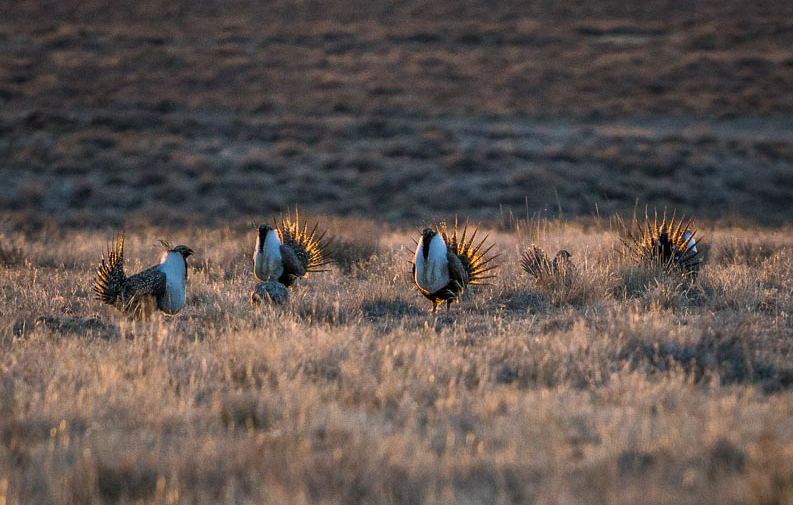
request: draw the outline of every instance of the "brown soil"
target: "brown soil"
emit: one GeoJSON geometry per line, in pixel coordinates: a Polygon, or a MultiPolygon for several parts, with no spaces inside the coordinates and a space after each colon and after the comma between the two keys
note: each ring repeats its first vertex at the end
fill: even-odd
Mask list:
{"type": "Polygon", "coordinates": [[[789,2],[697,2],[697,8],[659,1],[499,2],[303,2],[35,2],[0,2],[0,179],[0,209],[28,229],[49,221],[71,227],[133,225],[152,222],[162,225],[214,224],[257,219],[296,202],[313,211],[342,215],[365,215],[401,224],[455,213],[488,220],[505,213],[555,215],[561,209],[567,216],[624,212],[646,205],[675,207],[704,218],[746,219],[778,225],[793,217],[793,93],[793,8],[789,2]]]}

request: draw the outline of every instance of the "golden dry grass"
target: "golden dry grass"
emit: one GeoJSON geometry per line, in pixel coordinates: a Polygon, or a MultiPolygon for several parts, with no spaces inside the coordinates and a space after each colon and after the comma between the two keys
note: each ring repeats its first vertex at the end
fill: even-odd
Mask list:
{"type": "Polygon", "coordinates": [[[381,228],[376,240],[361,231],[378,224],[337,218],[331,228],[345,239],[345,266],[307,279],[284,308],[250,306],[252,231],[231,228],[172,232],[149,228],[128,231],[128,269],[133,272],[156,261],[156,237],[190,245],[196,251],[185,310],[174,318],[130,324],[92,299],[90,277],[111,232],[64,231],[51,235],[2,234],[2,243],[18,246],[20,257],[0,265],[0,503],[51,503],[320,503],[324,504],[579,503],[793,503],[793,256],[789,231],[707,230],[713,254],[695,282],[633,266],[614,251],[619,239],[609,227],[575,222],[517,226],[491,232],[504,261],[496,286],[470,290],[449,316],[432,317],[409,277],[410,234],[381,228]],[[579,273],[571,289],[587,295],[566,297],[537,285],[519,267],[519,254],[531,241],[553,251],[563,247],[571,252],[579,273]]]}

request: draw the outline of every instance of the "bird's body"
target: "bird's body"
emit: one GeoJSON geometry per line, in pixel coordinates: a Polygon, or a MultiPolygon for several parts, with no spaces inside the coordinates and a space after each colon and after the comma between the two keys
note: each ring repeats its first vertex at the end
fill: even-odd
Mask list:
{"type": "Polygon", "coordinates": [[[669,219],[665,211],[659,223],[659,217],[657,211],[652,221],[646,214],[644,224],[640,226],[636,223],[637,231],[628,231],[623,239],[631,254],[637,261],[654,263],[668,270],[675,268],[687,275],[696,276],[702,263],[702,251],[697,246],[697,240],[693,237],[696,233],[691,227],[693,221],[682,218],[677,219],[675,213],[669,219]]]}
{"type": "Polygon", "coordinates": [[[413,268],[414,279],[419,291],[433,303],[433,311],[437,310],[437,304],[447,301],[447,307],[463,293],[468,283],[468,276],[458,257],[449,251],[441,235],[428,229],[425,230],[417,248],[413,268]]]}
{"type": "Polygon", "coordinates": [[[250,299],[251,303],[268,303],[274,305],[281,305],[287,303],[289,300],[289,292],[287,287],[281,283],[276,281],[269,281],[267,282],[261,282],[257,284],[251,294],[250,299]]]}
{"type": "MultiPolygon", "coordinates": [[[[283,256],[281,252],[282,245],[278,231],[268,226],[264,226],[259,229],[256,247],[254,254],[254,272],[256,277],[261,281],[266,282],[272,279],[280,281],[283,280],[282,284],[287,285],[288,281],[291,285],[291,277],[288,272],[284,277],[284,271],[283,256]]],[[[293,272],[292,275],[297,275],[299,272],[293,272]]]]}
{"type": "Polygon", "coordinates": [[[549,260],[544,250],[538,246],[533,244],[522,254],[521,264],[522,268],[537,279],[549,277],[567,276],[573,272],[575,268],[571,258],[573,256],[566,250],[559,250],[553,260],[549,260]]]}
{"type": "Polygon", "coordinates": [[[450,261],[448,249],[441,235],[436,233],[433,235],[423,234],[422,238],[414,258],[415,270],[415,282],[423,294],[436,293],[447,287],[454,275],[450,270],[450,261]]]}
{"type": "Polygon", "coordinates": [[[123,255],[124,239],[123,234],[113,248],[109,249],[107,258],[103,258],[97,272],[94,288],[97,299],[116,308],[128,316],[139,318],[148,318],[158,309],[168,315],[176,314],[184,307],[187,272],[185,259],[194,253],[191,249],[181,245],[165,251],[159,264],[127,278],[123,268],[123,255]]]}
{"type": "Polygon", "coordinates": [[[573,284],[576,274],[576,270],[575,265],[571,259],[572,255],[566,250],[559,250],[553,259],[554,260],[550,260],[543,249],[536,245],[532,244],[523,254],[521,260],[521,265],[523,269],[534,277],[536,283],[541,286],[553,286],[565,288],[570,288],[573,284]]]}
{"type": "Polygon", "coordinates": [[[290,218],[283,218],[280,224],[274,222],[275,226],[261,225],[258,230],[257,240],[253,256],[255,276],[263,282],[276,281],[288,287],[294,284],[295,280],[306,276],[310,273],[326,271],[321,268],[329,263],[327,250],[328,242],[322,242],[325,233],[317,234],[317,224],[310,232],[305,225],[302,231],[299,224],[299,217],[296,210],[294,223],[290,218]]]}
{"type": "Polygon", "coordinates": [[[571,257],[573,256],[566,250],[559,250],[555,256],[552,262],[552,267],[555,271],[560,272],[567,272],[571,271],[574,267],[571,257]]]}
{"type": "Polygon", "coordinates": [[[164,295],[159,299],[157,304],[159,309],[167,314],[174,314],[180,311],[184,307],[186,298],[186,287],[187,271],[185,259],[180,252],[168,251],[163,254],[163,258],[160,264],[155,267],[158,271],[164,274],[166,286],[164,295]]]}
{"type": "Polygon", "coordinates": [[[448,309],[453,302],[459,299],[469,285],[480,285],[482,280],[493,277],[484,273],[494,269],[497,265],[485,267],[495,257],[485,258],[489,249],[479,252],[485,240],[481,241],[476,247],[472,247],[476,231],[472,235],[467,243],[465,239],[467,227],[459,241],[457,235],[457,223],[453,234],[449,234],[445,224],[438,226],[438,231],[428,228],[423,230],[421,239],[418,241],[412,267],[413,279],[421,294],[430,300],[433,305],[433,312],[436,312],[439,304],[445,301],[448,309]]]}

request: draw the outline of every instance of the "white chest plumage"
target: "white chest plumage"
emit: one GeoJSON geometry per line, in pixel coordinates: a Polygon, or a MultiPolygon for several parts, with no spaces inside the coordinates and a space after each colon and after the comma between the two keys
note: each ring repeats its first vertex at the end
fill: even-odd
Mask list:
{"type": "Polygon", "coordinates": [[[272,230],[267,233],[263,245],[261,242],[261,237],[257,238],[257,243],[254,255],[254,272],[256,277],[262,281],[266,282],[272,280],[277,280],[283,273],[283,264],[280,249],[282,244],[276,230],[272,230]]]}
{"type": "Polygon", "coordinates": [[[433,293],[445,287],[449,282],[449,275],[447,255],[447,247],[440,234],[435,234],[428,245],[424,243],[423,237],[419,242],[416,252],[414,261],[415,267],[415,281],[419,287],[428,292],[433,293]],[[428,246],[429,250],[425,260],[423,249],[428,246]]]}
{"type": "Polygon", "coordinates": [[[162,262],[156,268],[166,274],[166,293],[158,303],[159,309],[168,314],[173,314],[181,310],[185,304],[186,264],[184,258],[180,252],[169,251],[164,254],[162,262]]]}

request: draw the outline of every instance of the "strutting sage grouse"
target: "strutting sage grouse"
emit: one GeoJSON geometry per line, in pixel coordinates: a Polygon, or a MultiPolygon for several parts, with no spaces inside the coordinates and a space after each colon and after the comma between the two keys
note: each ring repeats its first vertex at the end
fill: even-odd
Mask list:
{"type": "Polygon", "coordinates": [[[484,285],[484,280],[498,276],[484,274],[500,266],[490,264],[497,256],[486,256],[494,245],[482,250],[487,236],[474,247],[474,241],[479,228],[477,227],[466,242],[467,223],[462,232],[462,236],[458,236],[458,224],[456,219],[452,233],[443,222],[433,228],[425,228],[418,243],[412,267],[414,281],[421,293],[431,301],[433,307],[432,312],[437,312],[438,305],[445,301],[448,313],[450,305],[460,297],[469,285],[484,285]]]}
{"type": "Polygon", "coordinates": [[[301,230],[298,211],[296,207],[294,222],[289,215],[281,218],[280,224],[274,219],[273,226],[263,225],[259,226],[254,255],[254,272],[256,277],[263,282],[274,280],[288,287],[292,285],[297,278],[301,278],[311,273],[328,271],[322,268],[330,263],[328,247],[330,241],[325,239],[326,232],[317,233],[318,222],[310,231],[306,223],[301,230]]]}
{"type": "Polygon", "coordinates": [[[665,210],[660,221],[656,210],[652,221],[646,213],[643,225],[635,224],[635,231],[627,230],[623,241],[632,257],[639,262],[646,262],[656,264],[667,270],[677,269],[687,275],[696,276],[702,264],[701,243],[697,247],[696,231],[692,229],[692,219],[685,220],[684,215],[676,219],[676,211],[669,219],[665,210]]]}
{"type": "Polygon", "coordinates": [[[521,258],[521,266],[523,270],[530,274],[537,280],[549,277],[567,277],[574,272],[575,267],[572,261],[572,255],[566,250],[559,250],[552,261],[549,259],[544,250],[540,247],[533,244],[525,250],[521,258]]]}
{"type": "Polygon", "coordinates": [[[172,248],[167,242],[161,241],[164,251],[159,264],[129,277],[124,273],[124,235],[122,234],[115,243],[108,248],[107,257],[103,257],[96,274],[94,289],[97,299],[116,308],[129,317],[138,318],[149,318],[158,308],[163,314],[172,315],[178,312],[184,307],[186,295],[187,258],[194,253],[188,246],[180,245],[172,248]]]}

